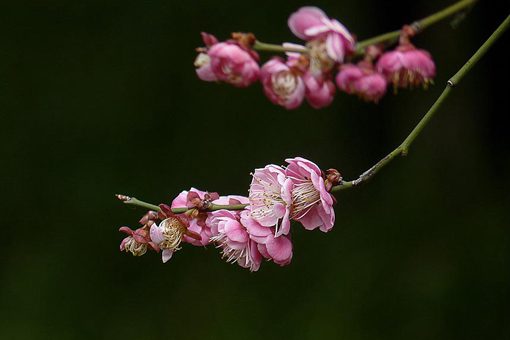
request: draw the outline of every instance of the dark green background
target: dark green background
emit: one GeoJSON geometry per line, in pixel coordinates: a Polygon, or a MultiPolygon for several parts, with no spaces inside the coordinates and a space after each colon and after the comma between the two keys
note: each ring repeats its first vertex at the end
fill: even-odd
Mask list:
{"type": "MultiPolygon", "coordinates": [[[[307,2],[273,1],[218,1],[6,1],[0,7],[0,172],[1,216],[0,257],[0,339],[155,339],[212,338],[233,339],[288,338],[311,339],[510,339],[510,231],[508,101],[508,36],[504,36],[462,82],[414,144],[407,159],[397,159],[365,186],[337,194],[337,226],[329,234],[293,229],[294,259],[288,268],[265,263],[257,274],[223,262],[216,249],[186,246],[165,266],[154,253],[138,259],[118,251],[121,225],[135,226],[142,211],[128,208],[114,199],[114,193],[125,193],[156,203],[169,200],[191,186],[224,194],[246,194],[252,169],[293,156],[307,157],[325,168],[336,167],[351,180],[399,144],[443,89],[444,84],[508,14],[503,2],[481,2],[455,30],[443,21],[416,38],[416,44],[431,51],[438,66],[437,84],[428,90],[403,91],[374,105],[340,94],[329,109],[314,110],[306,106],[290,112],[270,104],[257,85],[245,90],[198,81],[193,64],[200,31],[209,31],[224,39],[232,31],[254,31],[263,42],[295,41],[285,23],[289,14],[307,2]]],[[[362,39],[390,30],[444,7],[453,1],[318,1],[313,2],[344,23],[362,39]]]]}

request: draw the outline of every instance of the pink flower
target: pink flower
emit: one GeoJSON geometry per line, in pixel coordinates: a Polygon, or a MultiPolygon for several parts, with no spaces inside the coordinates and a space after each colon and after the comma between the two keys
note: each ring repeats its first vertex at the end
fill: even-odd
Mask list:
{"type": "Polygon", "coordinates": [[[249,211],[247,209],[241,213],[241,223],[249,233],[250,239],[257,243],[257,248],[264,258],[269,259],[282,266],[289,264],[292,258],[292,243],[289,237],[284,235],[277,237],[275,237],[273,230],[263,226],[253,219],[249,211]]]}
{"type": "Polygon", "coordinates": [[[345,27],[337,20],[328,18],[322,10],[316,7],[303,7],[291,15],[288,20],[288,25],[292,32],[298,37],[306,41],[317,40],[323,41],[328,55],[331,59],[337,62],[343,62],[344,56],[354,50],[354,39],[345,27]]]}
{"type": "Polygon", "coordinates": [[[335,91],[335,87],[332,81],[328,79],[325,79],[322,75],[318,76],[314,76],[308,71],[303,77],[306,88],[306,97],[307,101],[313,108],[317,109],[325,107],[330,105],[334,98],[335,91]]]}
{"type": "MultiPolygon", "coordinates": [[[[206,224],[207,213],[198,211],[197,212],[196,216],[183,215],[189,224],[188,230],[197,234],[200,236],[200,240],[199,240],[184,234],[183,241],[196,246],[203,246],[208,244],[211,236],[211,230],[206,224]]],[[[191,187],[190,191],[183,191],[171,202],[171,208],[191,208],[195,207],[194,204],[198,205],[203,204],[203,200],[207,201],[206,196],[210,198],[211,194],[191,187]]],[[[218,198],[217,194],[213,193],[211,198],[218,198]]]]}
{"type": "Polygon", "coordinates": [[[123,226],[118,230],[125,233],[129,235],[121,241],[120,248],[121,251],[131,252],[135,256],[140,256],[145,254],[147,250],[147,246],[150,246],[154,251],[159,251],[159,247],[150,239],[148,231],[145,227],[139,228],[134,231],[128,227],[123,226]]]}
{"type": "Polygon", "coordinates": [[[386,92],[387,84],[386,79],[379,73],[374,72],[373,67],[362,67],[351,64],[346,64],[341,66],[340,72],[337,74],[336,79],[337,86],[343,91],[349,94],[355,94],[367,101],[371,101],[375,102],[379,101],[386,92]]]}
{"type": "Polygon", "coordinates": [[[250,53],[235,43],[231,42],[222,42],[214,44],[210,47],[207,53],[209,59],[210,69],[217,79],[231,84],[237,87],[246,87],[258,80],[259,74],[259,66],[255,60],[257,56],[254,51],[250,53]]]}
{"type": "Polygon", "coordinates": [[[179,246],[187,230],[186,226],[187,222],[182,216],[172,216],[165,219],[158,225],[154,222],[150,228],[150,239],[162,249],[162,260],[164,264],[171,258],[174,252],[180,249],[179,246]]]}
{"type": "Polygon", "coordinates": [[[285,175],[284,169],[279,166],[272,164],[260,169],[256,169],[252,176],[252,180],[249,191],[249,198],[250,202],[251,216],[264,227],[275,227],[275,236],[279,236],[283,234],[288,234],[290,230],[290,212],[292,201],[290,189],[291,189],[292,183],[285,175]]]}
{"type": "Polygon", "coordinates": [[[287,109],[294,109],[301,105],[304,97],[305,87],[301,76],[280,58],[275,57],[264,64],[261,70],[260,76],[264,91],[266,95],[273,103],[284,107],[287,109]]]}
{"type": "Polygon", "coordinates": [[[354,83],[365,75],[363,71],[360,67],[352,64],[345,64],[341,66],[340,71],[336,77],[336,82],[339,89],[349,94],[355,93],[355,88],[354,83]]]}
{"type": "MultiPolygon", "coordinates": [[[[183,191],[172,201],[171,208],[182,208],[195,209],[192,213],[181,214],[179,217],[185,219],[188,226],[186,232],[183,237],[184,242],[197,246],[204,246],[210,243],[210,239],[213,235],[207,220],[210,213],[206,211],[210,204],[223,205],[248,204],[249,202],[246,197],[234,195],[224,196],[220,196],[216,193],[211,193],[192,188],[188,191],[183,191]]],[[[176,216],[170,212],[167,216],[176,216]]]]}
{"type": "Polygon", "coordinates": [[[421,85],[425,87],[431,82],[435,75],[436,70],[434,62],[430,54],[426,51],[421,49],[417,49],[410,43],[399,45],[396,50],[384,53],[379,59],[377,63],[377,70],[385,76],[387,80],[393,83],[395,87],[407,88],[408,87],[415,87],[421,85]]]}
{"type": "Polygon", "coordinates": [[[250,269],[250,271],[257,271],[260,266],[262,258],[260,253],[257,247],[257,243],[250,239],[247,229],[240,222],[239,212],[224,210],[218,210],[210,214],[209,222],[214,235],[210,240],[216,243],[218,248],[222,248],[222,256],[227,262],[232,263],[237,262],[241,267],[250,269]]]}
{"type": "Polygon", "coordinates": [[[331,230],[335,221],[335,213],[333,208],[334,200],[333,196],[327,191],[325,180],[319,167],[312,162],[300,157],[285,160],[289,165],[285,168],[285,174],[292,182],[291,197],[292,195],[292,207],[291,218],[301,223],[306,229],[311,230],[318,228],[324,232],[331,230]]]}

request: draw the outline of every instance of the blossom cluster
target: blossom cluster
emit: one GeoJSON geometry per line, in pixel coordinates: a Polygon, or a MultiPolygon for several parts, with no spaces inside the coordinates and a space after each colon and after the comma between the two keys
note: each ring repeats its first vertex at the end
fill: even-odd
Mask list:
{"type": "Polygon", "coordinates": [[[355,39],[345,26],[335,19],[329,18],[321,9],[314,7],[303,7],[289,16],[288,25],[294,35],[305,41],[305,46],[288,43],[281,45],[288,51],[285,58],[274,56],[260,66],[260,58],[256,50],[256,37],[250,33],[233,33],[230,40],[220,42],[215,36],[202,32],[202,40],[206,46],[196,49],[199,53],[195,61],[196,73],[201,80],[212,82],[223,82],[238,87],[247,87],[257,82],[261,83],[265,94],[270,101],[287,109],[294,109],[300,106],[305,99],[312,108],[322,108],[332,104],[337,88],[344,93],[356,95],[365,101],[378,102],[386,93],[387,88],[391,83],[396,91],[397,88],[427,87],[435,75],[435,65],[430,54],[426,51],[415,47],[409,40],[417,33],[413,26],[403,26],[398,46],[394,50],[385,52],[383,46],[369,45],[361,54],[356,52],[356,44],[355,39]]]}
{"type": "Polygon", "coordinates": [[[333,227],[335,220],[333,205],[336,202],[330,190],[341,181],[340,173],[333,168],[323,172],[314,162],[298,157],[286,160],[287,166],[268,165],[253,172],[248,197],[233,195],[222,196],[192,188],[188,191],[183,191],[169,204],[159,204],[159,211],[148,211],[140,221],[141,227],[135,230],[125,227],[118,229],[128,235],[120,243],[120,250],[132,253],[135,256],[142,256],[149,249],[162,253],[162,262],[167,262],[183,243],[199,246],[214,245],[221,250],[222,256],[227,262],[235,263],[252,271],[258,271],[263,258],[282,266],[289,264],[292,258],[293,250],[291,239],[291,220],[298,222],[307,230],[319,229],[324,232],[330,231],[333,227]],[[242,208],[239,210],[223,208],[232,205],[242,208]],[[186,212],[179,214],[175,213],[171,211],[180,209],[186,212]]]}

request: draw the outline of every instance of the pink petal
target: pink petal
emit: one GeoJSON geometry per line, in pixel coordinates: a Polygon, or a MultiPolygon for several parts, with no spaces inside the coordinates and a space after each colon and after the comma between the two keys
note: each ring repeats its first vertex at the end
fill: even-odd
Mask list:
{"type": "Polygon", "coordinates": [[[120,227],[119,230],[121,232],[123,232],[129,235],[132,235],[133,234],[133,230],[128,227],[124,226],[122,227],[120,227]]]}
{"type": "Polygon", "coordinates": [[[335,33],[329,33],[326,39],[326,49],[328,54],[330,58],[336,61],[342,63],[345,55],[345,49],[340,35],[335,33]]]}
{"type": "Polygon", "coordinates": [[[160,228],[155,224],[153,224],[150,229],[150,237],[153,242],[157,244],[159,244],[164,241],[164,237],[162,232],[160,228]]]}
{"type": "Polygon", "coordinates": [[[169,260],[170,260],[174,252],[168,249],[164,249],[162,252],[162,259],[163,263],[165,263],[169,260]]]}
{"type": "Polygon", "coordinates": [[[249,216],[245,217],[242,216],[241,219],[242,224],[245,226],[250,236],[263,237],[265,237],[271,235],[272,233],[270,228],[263,226],[262,227],[259,223],[249,216]]]}
{"type": "Polygon", "coordinates": [[[282,264],[282,265],[288,263],[288,262],[292,256],[292,244],[290,240],[286,237],[280,237],[273,239],[273,241],[266,244],[267,250],[268,253],[275,263],[282,264]]]}
{"type": "Polygon", "coordinates": [[[271,258],[267,250],[267,248],[265,244],[257,244],[257,248],[260,253],[264,258],[269,259],[271,258]]]}
{"type": "Polygon", "coordinates": [[[324,26],[322,19],[327,18],[327,17],[323,11],[316,7],[307,6],[301,8],[296,12],[291,15],[288,20],[288,25],[291,31],[298,37],[304,40],[306,40],[313,37],[306,34],[305,32],[312,27],[317,26],[324,26]]]}
{"type": "Polygon", "coordinates": [[[172,201],[171,208],[179,208],[186,207],[187,201],[187,197],[188,191],[183,191],[172,201]]]}
{"type": "Polygon", "coordinates": [[[225,225],[225,232],[228,238],[233,241],[241,243],[246,243],[249,239],[248,233],[246,231],[239,222],[238,222],[234,220],[230,220],[232,221],[228,221],[225,225]]]}
{"type": "Polygon", "coordinates": [[[210,82],[217,81],[218,81],[218,79],[212,70],[210,64],[206,65],[204,65],[196,69],[197,76],[201,79],[201,80],[210,82]]]}
{"type": "Polygon", "coordinates": [[[323,224],[322,220],[319,214],[316,209],[310,209],[305,215],[295,220],[301,223],[305,229],[310,230],[311,230],[315,229],[323,224]]]}

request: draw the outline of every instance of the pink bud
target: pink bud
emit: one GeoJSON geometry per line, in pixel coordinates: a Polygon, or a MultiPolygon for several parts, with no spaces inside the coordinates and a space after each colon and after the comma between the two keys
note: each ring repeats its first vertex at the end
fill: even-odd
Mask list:
{"type": "Polygon", "coordinates": [[[426,51],[421,49],[417,49],[409,43],[404,45],[400,45],[396,50],[384,53],[379,59],[377,63],[377,70],[385,76],[387,80],[393,83],[395,87],[405,88],[423,85],[425,88],[431,82],[435,75],[436,70],[435,65],[430,54],[426,51]]]}
{"type": "Polygon", "coordinates": [[[303,77],[306,88],[306,97],[307,101],[312,107],[317,109],[325,107],[330,105],[334,98],[335,91],[335,87],[332,81],[328,79],[324,79],[322,75],[318,76],[314,76],[308,71],[303,77]]]}
{"type": "Polygon", "coordinates": [[[336,82],[339,89],[349,94],[354,94],[367,101],[371,101],[375,102],[379,101],[386,92],[387,83],[384,77],[380,74],[374,71],[372,65],[361,61],[358,65],[348,64],[342,65],[340,72],[336,75],[336,82]]]}
{"type": "Polygon", "coordinates": [[[284,107],[287,109],[294,109],[301,105],[304,97],[305,89],[304,83],[300,75],[298,74],[279,58],[273,58],[263,65],[260,76],[264,91],[266,95],[273,103],[284,107]]]}
{"type": "Polygon", "coordinates": [[[213,73],[217,78],[218,80],[223,81],[238,87],[246,87],[258,80],[259,74],[259,66],[250,53],[244,50],[236,44],[228,42],[222,42],[212,46],[208,51],[208,55],[210,59],[210,66],[213,73]]]}

